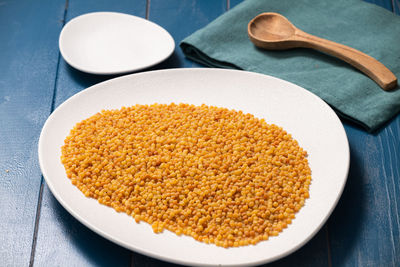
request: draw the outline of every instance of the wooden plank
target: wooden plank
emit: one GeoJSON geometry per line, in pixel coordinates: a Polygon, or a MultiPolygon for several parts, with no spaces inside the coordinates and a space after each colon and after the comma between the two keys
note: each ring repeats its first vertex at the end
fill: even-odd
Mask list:
{"type": "MultiPolygon", "coordinates": [[[[351,166],[347,184],[341,199],[329,222],[329,231],[333,266],[400,266],[400,158],[400,117],[398,116],[383,129],[374,135],[368,134],[350,124],[345,124],[351,149],[351,166]]],[[[398,1],[384,0],[367,1],[378,5],[399,14],[398,1]]]]}
{"type": "Polygon", "coordinates": [[[400,15],[400,0],[390,0],[392,1],[393,9],[394,13],[398,15],[400,15]]]}
{"type": "Polygon", "coordinates": [[[167,61],[151,69],[187,67],[202,67],[202,66],[185,58],[178,44],[186,37],[205,26],[223,13],[226,9],[226,0],[203,0],[199,1],[191,0],[151,0],[150,3],[149,16],[149,20],[154,22],[165,28],[174,38],[176,45],[174,53],[167,61]]]}
{"type": "Polygon", "coordinates": [[[400,266],[400,226],[399,222],[400,212],[400,174],[399,170],[400,162],[400,156],[399,152],[400,144],[399,138],[400,134],[400,118],[399,116],[384,129],[375,135],[368,134],[347,124],[346,128],[351,148],[351,166],[347,184],[342,197],[335,211],[329,221],[329,231],[333,266],[400,266]]]}
{"type": "Polygon", "coordinates": [[[178,265],[171,263],[158,260],[154,258],[151,258],[140,254],[134,253],[132,257],[131,267],[181,267],[184,265],[178,265]]]}
{"type": "MultiPolygon", "coordinates": [[[[400,117],[398,116],[382,130],[373,136],[367,134],[351,126],[345,126],[351,146],[351,168],[344,194],[337,208],[329,222],[333,264],[343,266],[400,266],[400,260],[400,180],[400,157],[399,153],[400,145],[400,117]]],[[[397,1],[367,1],[383,7],[398,14],[397,1]]]]}
{"type": "Polygon", "coordinates": [[[244,1],[242,0],[228,0],[229,4],[229,8],[231,9],[240,3],[244,1]]]}
{"type": "Polygon", "coordinates": [[[130,266],[130,251],[123,248],[105,239],[80,223],[65,210],[52,195],[47,186],[45,186],[43,193],[40,222],[34,261],[34,266],[108,266],[130,266]]]}
{"type": "MultiPolygon", "coordinates": [[[[387,9],[391,11],[393,10],[392,7],[392,2],[397,2],[397,6],[400,6],[400,4],[399,0],[365,0],[363,1],[378,5],[379,6],[387,9]]],[[[228,0],[229,2],[230,8],[231,8],[242,2],[244,0],[228,0]]],[[[261,11],[260,12],[261,14],[261,11]]]]}
{"type": "MultiPolygon", "coordinates": [[[[72,217],[57,201],[53,196],[46,185],[44,185],[43,195],[37,239],[36,250],[34,261],[34,266],[129,266],[131,255],[129,251],[101,237],[90,230],[72,217]]],[[[56,107],[72,95],[92,85],[107,79],[111,78],[111,76],[99,76],[82,73],[68,66],[61,57],[59,68],[54,106],[56,107]]],[[[137,16],[144,17],[146,13],[146,0],[140,0],[136,1],[124,0],[119,1],[105,0],[78,1],[70,0],[66,20],[67,21],[79,15],[90,12],[101,11],[111,11],[127,13],[137,16]]]]}
{"type": "Polygon", "coordinates": [[[371,3],[384,8],[390,11],[393,11],[392,5],[392,1],[390,0],[363,0],[366,2],[371,3]]]}
{"type": "Polygon", "coordinates": [[[64,0],[22,1],[0,1],[0,131],[0,261],[2,266],[27,266],[30,260],[33,234],[34,233],[36,208],[41,180],[41,172],[38,164],[37,153],[37,142],[43,124],[49,114],[52,101],[58,56],[57,42],[65,5],[64,0]]]}
{"type": "Polygon", "coordinates": [[[268,264],[268,267],[280,267],[303,266],[330,266],[329,248],[327,241],[327,229],[325,225],[317,234],[314,238],[310,240],[307,244],[294,253],[271,264],[268,264]]]}

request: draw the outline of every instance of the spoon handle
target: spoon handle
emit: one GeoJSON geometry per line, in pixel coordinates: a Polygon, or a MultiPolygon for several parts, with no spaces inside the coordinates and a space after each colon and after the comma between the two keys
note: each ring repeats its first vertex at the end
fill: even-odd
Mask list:
{"type": "Polygon", "coordinates": [[[348,63],[359,70],[364,73],[376,82],[381,87],[385,90],[390,90],[397,86],[397,78],[392,72],[381,63],[375,59],[353,48],[306,33],[300,30],[299,29],[296,33],[297,40],[303,47],[315,49],[338,58],[348,63]]]}

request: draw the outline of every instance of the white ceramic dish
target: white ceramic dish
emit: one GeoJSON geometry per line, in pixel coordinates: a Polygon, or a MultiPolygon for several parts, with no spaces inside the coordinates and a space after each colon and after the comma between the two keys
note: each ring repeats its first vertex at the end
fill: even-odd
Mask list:
{"type": "Polygon", "coordinates": [[[174,50],[175,44],[173,39],[167,31],[158,25],[142,18],[127,14],[112,12],[96,12],[82,15],[75,18],[68,22],[61,31],[59,39],[59,48],[62,55],[68,64],[81,71],[96,74],[116,74],[130,72],[140,70],[154,65],[161,62],[170,56],[174,50]]]}
{"type": "Polygon", "coordinates": [[[340,197],[346,181],[349,165],[349,150],[347,138],[341,122],[329,106],[318,97],[302,88],[290,83],[273,77],[241,71],[214,69],[175,69],[134,74],[110,80],[93,86],[73,96],[57,108],[46,121],[39,140],[39,161],[43,174],[50,189],[61,204],[76,218],[95,232],[122,246],[146,255],[175,263],[199,266],[247,266],[270,262],[293,252],[302,246],[317,233],[331,213],[340,197]],[[312,172],[312,183],[310,187],[310,197],[291,225],[277,236],[253,246],[226,249],[198,242],[189,237],[179,237],[166,230],[163,234],[154,234],[150,226],[145,223],[136,224],[132,218],[125,214],[119,213],[108,207],[99,204],[96,200],[87,198],[74,186],[66,176],[63,166],[60,162],[61,147],[71,128],[78,122],[96,113],[102,109],[110,109],[137,104],[155,103],[186,103],[216,105],[251,113],[260,118],[265,118],[267,122],[280,125],[290,133],[309,154],[308,158],[312,172]]]}

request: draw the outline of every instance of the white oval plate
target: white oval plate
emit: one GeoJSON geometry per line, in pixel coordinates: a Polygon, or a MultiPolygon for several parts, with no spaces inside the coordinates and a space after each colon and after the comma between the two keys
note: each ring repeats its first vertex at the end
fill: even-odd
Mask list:
{"type": "Polygon", "coordinates": [[[71,97],[56,109],[47,120],[42,130],[39,142],[39,161],[43,174],[50,189],[61,204],[76,218],[95,232],[124,247],[155,258],[181,264],[201,266],[247,266],[270,262],[294,252],[314,236],[328,218],[340,197],[346,181],[349,167],[349,148],[347,138],[341,122],[329,106],[315,95],[298,86],[270,76],[241,71],[216,69],[172,69],[134,74],[106,81],[91,87],[71,97]],[[111,208],[99,204],[96,200],[87,198],[70,182],[60,161],[61,147],[71,128],[78,122],[93,115],[103,109],[113,109],[136,104],[149,104],[156,103],[185,103],[213,105],[243,111],[281,126],[290,133],[309,154],[308,158],[312,172],[312,183],[310,187],[310,197],[291,224],[280,234],[256,245],[227,249],[198,242],[191,238],[183,236],[179,237],[168,231],[161,234],[154,234],[150,226],[145,223],[136,224],[133,218],[125,214],[116,212],[111,208]]]}
{"type": "Polygon", "coordinates": [[[175,45],[174,41],[170,34],[164,29],[158,25],[145,19],[131,15],[113,12],[95,12],[82,15],[75,18],[68,22],[63,28],[60,34],[59,41],[59,48],[62,55],[68,64],[81,71],[96,74],[116,74],[130,72],[140,70],[154,65],[168,58],[173,52],[175,45]]]}

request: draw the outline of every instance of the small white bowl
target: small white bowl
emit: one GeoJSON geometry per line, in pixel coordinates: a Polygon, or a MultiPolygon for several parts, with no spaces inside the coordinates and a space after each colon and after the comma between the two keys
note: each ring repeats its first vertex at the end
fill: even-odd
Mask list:
{"type": "Polygon", "coordinates": [[[61,31],[59,39],[59,47],[61,54],[68,64],[81,71],[94,74],[117,74],[137,71],[157,64],[168,58],[174,50],[175,46],[174,40],[168,32],[158,25],[145,19],[131,15],[113,12],[96,12],[82,15],[75,18],[68,22],[61,31]]]}

